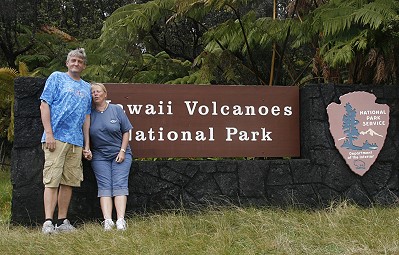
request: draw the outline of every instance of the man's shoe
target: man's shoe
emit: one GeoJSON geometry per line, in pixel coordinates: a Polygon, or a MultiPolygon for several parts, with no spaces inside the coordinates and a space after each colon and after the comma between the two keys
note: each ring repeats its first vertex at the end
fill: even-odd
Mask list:
{"type": "Polygon", "coordinates": [[[76,228],[71,225],[68,219],[65,219],[62,224],[58,226],[57,224],[55,227],[55,231],[58,232],[71,232],[76,230],[76,228]]]}
{"type": "Polygon", "coordinates": [[[122,230],[122,231],[126,230],[127,226],[127,225],[126,221],[122,218],[121,218],[117,220],[116,223],[117,230],[122,230]]]}
{"type": "Polygon", "coordinates": [[[48,220],[44,222],[42,228],[42,233],[47,234],[53,234],[55,231],[54,224],[53,226],[52,221],[48,220]]]}
{"type": "Polygon", "coordinates": [[[113,219],[106,219],[103,221],[104,231],[108,231],[112,230],[112,229],[115,225],[115,223],[111,220],[113,219]]]}

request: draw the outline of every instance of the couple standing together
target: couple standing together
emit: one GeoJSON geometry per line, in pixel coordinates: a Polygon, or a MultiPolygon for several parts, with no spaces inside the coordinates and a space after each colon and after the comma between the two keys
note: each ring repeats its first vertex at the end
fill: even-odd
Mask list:
{"type": "Polygon", "coordinates": [[[105,230],[111,230],[115,225],[118,230],[126,230],[125,214],[128,191],[128,180],[132,158],[132,152],[129,145],[129,132],[132,126],[122,108],[106,102],[107,92],[105,86],[99,82],[91,84],[81,79],[81,73],[86,67],[87,58],[83,47],[69,52],[66,60],[67,72],[54,72],[48,77],[41,98],[40,112],[44,129],[42,140],[45,157],[43,173],[45,221],[41,231],[46,234],[74,231],[75,229],[67,218],[68,209],[71,200],[73,187],[79,187],[83,179],[82,156],[91,161],[92,168],[96,177],[98,188],[98,195],[104,219],[103,224],[105,230]],[[112,213],[114,204],[116,209],[117,219],[116,224],[112,219],[112,213]],[[57,221],[52,217],[58,204],[58,214],[57,221]]]}

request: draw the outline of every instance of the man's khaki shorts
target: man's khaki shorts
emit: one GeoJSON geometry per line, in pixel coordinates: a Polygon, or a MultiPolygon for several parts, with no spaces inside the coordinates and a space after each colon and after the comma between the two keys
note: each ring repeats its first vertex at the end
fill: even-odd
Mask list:
{"type": "Polygon", "coordinates": [[[56,140],[56,149],[52,152],[49,151],[49,149],[45,148],[45,143],[43,143],[43,148],[45,156],[45,160],[43,172],[43,182],[46,187],[59,187],[60,184],[70,186],[76,187],[80,187],[81,181],[83,181],[82,154],[82,147],[77,146],[67,143],[56,140]]]}

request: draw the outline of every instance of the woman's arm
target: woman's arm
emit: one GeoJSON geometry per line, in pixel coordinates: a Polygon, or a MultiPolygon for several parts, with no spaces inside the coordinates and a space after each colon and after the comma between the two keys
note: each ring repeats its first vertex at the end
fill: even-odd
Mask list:
{"type": "Polygon", "coordinates": [[[124,132],[122,136],[122,142],[120,150],[118,155],[116,159],[116,161],[120,163],[124,161],[125,157],[125,155],[129,140],[129,132],[124,132]]]}

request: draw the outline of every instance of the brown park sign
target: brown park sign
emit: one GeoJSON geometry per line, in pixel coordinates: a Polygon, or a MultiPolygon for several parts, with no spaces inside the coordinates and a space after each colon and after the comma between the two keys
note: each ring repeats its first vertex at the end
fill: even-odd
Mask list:
{"type": "Polygon", "coordinates": [[[340,97],[341,104],[331,103],[327,108],[330,126],[330,131],[334,139],[335,145],[353,172],[362,176],[367,172],[376,159],[384,144],[389,123],[389,106],[384,104],[379,104],[375,103],[376,96],[370,93],[360,91],[346,94],[340,97]]]}
{"type": "Polygon", "coordinates": [[[105,84],[108,91],[107,100],[114,104],[119,104],[125,111],[133,126],[130,136],[130,142],[135,158],[174,157],[300,157],[299,112],[299,87],[267,86],[235,86],[213,85],[173,85],[151,84],[105,84]]]}

